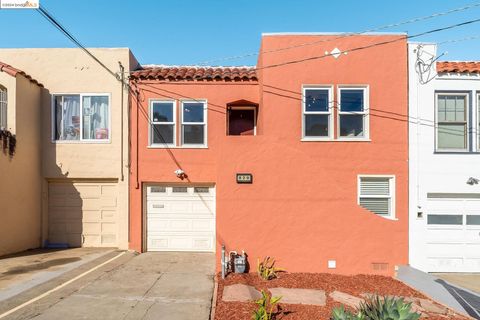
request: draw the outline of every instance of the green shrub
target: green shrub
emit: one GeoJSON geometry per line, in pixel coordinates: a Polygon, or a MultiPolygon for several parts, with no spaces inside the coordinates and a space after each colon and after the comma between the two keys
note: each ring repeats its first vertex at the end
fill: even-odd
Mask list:
{"type": "Polygon", "coordinates": [[[345,310],[343,306],[339,308],[335,308],[332,313],[332,319],[335,320],[416,320],[420,318],[420,314],[411,311],[411,303],[406,303],[403,298],[387,297],[382,298],[375,296],[368,300],[361,303],[355,313],[345,310]]]}
{"type": "Polygon", "coordinates": [[[262,289],[261,293],[263,297],[256,301],[255,301],[257,305],[257,310],[255,310],[253,316],[251,317],[255,320],[271,320],[275,318],[274,308],[275,308],[281,298],[282,297],[272,297],[268,296],[262,289]]]}
{"type": "Polygon", "coordinates": [[[270,280],[276,278],[277,278],[277,272],[281,271],[285,271],[283,269],[275,267],[275,260],[269,257],[265,257],[261,263],[259,259],[257,259],[257,272],[260,277],[265,280],[270,280]]]}

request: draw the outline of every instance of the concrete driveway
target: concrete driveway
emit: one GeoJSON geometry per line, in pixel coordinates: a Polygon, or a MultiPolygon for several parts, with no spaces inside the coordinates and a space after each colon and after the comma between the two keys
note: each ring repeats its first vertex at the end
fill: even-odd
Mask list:
{"type": "MultiPolygon", "coordinates": [[[[71,320],[80,319],[192,319],[205,320],[209,319],[214,283],[213,279],[214,275],[215,259],[214,254],[202,253],[146,253],[138,255],[127,253],[114,261],[59,290],[13,313],[2,319],[31,319],[44,320],[67,319],[71,320]]],[[[21,294],[8,301],[8,308],[2,308],[0,303],[0,315],[8,309],[19,305],[26,300],[21,294]]],[[[45,290],[34,293],[29,292],[29,296],[33,297],[37,294],[42,294],[45,290]]]]}

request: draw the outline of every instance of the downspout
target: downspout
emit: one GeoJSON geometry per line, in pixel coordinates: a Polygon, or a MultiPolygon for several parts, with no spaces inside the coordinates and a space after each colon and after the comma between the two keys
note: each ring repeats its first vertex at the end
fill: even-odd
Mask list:
{"type": "Polygon", "coordinates": [[[139,106],[139,100],[140,94],[137,88],[135,92],[136,96],[136,184],[135,188],[139,190],[139,163],[138,165],[139,159],[139,106]]]}
{"type": "Polygon", "coordinates": [[[120,140],[121,138],[120,147],[120,177],[121,181],[124,181],[124,171],[123,167],[124,163],[124,154],[123,156],[124,148],[124,123],[123,119],[124,115],[124,82],[125,78],[124,73],[124,67],[120,61],[118,62],[120,70],[121,90],[121,113],[120,111],[121,119],[121,130],[120,140]]]}

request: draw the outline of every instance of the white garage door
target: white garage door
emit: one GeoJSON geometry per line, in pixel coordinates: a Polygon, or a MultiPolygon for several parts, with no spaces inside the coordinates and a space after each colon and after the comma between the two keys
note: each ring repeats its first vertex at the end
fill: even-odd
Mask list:
{"type": "Polygon", "coordinates": [[[480,209],[478,200],[462,199],[456,200],[430,201],[430,206],[436,208],[428,213],[425,222],[426,231],[425,236],[426,243],[425,244],[428,271],[433,272],[480,272],[480,209]]]}
{"type": "Polygon", "coordinates": [[[200,251],[213,252],[215,249],[215,188],[211,186],[164,186],[156,185],[147,187],[147,208],[146,213],[147,225],[146,229],[147,235],[147,251],[200,251]]]}
{"type": "Polygon", "coordinates": [[[71,247],[117,247],[117,233],[118,229],[117,224],[117,183],[77,182],[56,182],[54,183],[49,183],[48,200],[48,241],[51,243],[66,243],[71,247]]]}

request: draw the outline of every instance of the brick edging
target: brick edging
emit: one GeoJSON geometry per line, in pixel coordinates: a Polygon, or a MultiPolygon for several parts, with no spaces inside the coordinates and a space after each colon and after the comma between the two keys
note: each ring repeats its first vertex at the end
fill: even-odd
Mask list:
{"type": "Polygon", "coordinates": [[[217,301],[218,287],[218,276],[219,275],[215,274],[214,279],[214,289],[212,299],[210,316],[209,320],[214,320],[215,318],[215,313],[217,301]]]}

